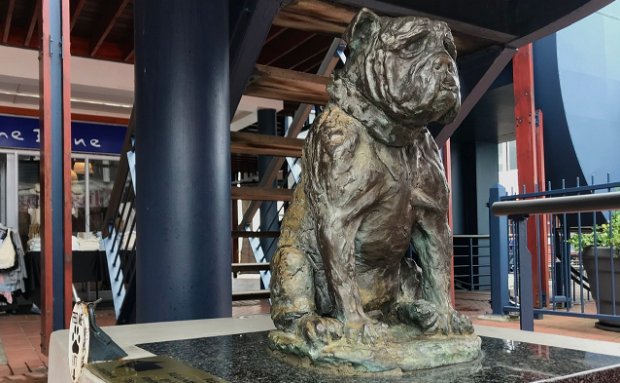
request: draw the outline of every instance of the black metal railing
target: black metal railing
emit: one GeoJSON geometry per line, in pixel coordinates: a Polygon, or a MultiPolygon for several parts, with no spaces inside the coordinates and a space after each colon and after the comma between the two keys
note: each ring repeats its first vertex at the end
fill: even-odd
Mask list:
{"type": "Polygon", "coordinates": [[[503,217],[503,222],[497,218],[490,223],[497,228],[491,230],[492,261],[497,265],[493,273],[502,283],[494,282],[494,288],[500,289],[492,297],[494,313],[520,310],[522,329],[533,330],[533,317],[548,314],[598,319],[601,327],[620,327],[620,308],[617,308],[620,297],[620,280],[614,274],[615,267],[620,271],[617,242],[608,240],[616,235],[620,241],[620,217],[614,210],[620,209],[620,192],[612,191],[620,187],[620,183],[607,183],[598,185],[569,188],[511,196],[500,196],[491,201],[492,215],[503,217]],[[502,225],[506,225],[503,234],[493,234],[500,231],[502,225]],[[513,298],[512,303],[508,298],[509,290],[513,298]],[[532,241],[531,234],[537,236],[532,241]]]}
{"type": "Polygon", "coordinates": [[[113,221],[109,223],[109,236],[104,239],[108,261],[108,268],[110,272],[110,279],[115,309],[118,323],[135,323],[135,295],[136,261],[136,226],[135,203],[135,193],[130,176],[128,174],[116,215],[113,221]]]}
{"type": "Polygon", "coordinates": [[[491,286],[490,241],[489,235],[453,235],[454,279],[455,289],[472,291],[477,290],[489,290],[491,286]]]}
{"type": "Polygon", "coordinates": [[[135,180],[135,163],[127,159],[135,159],[134,119],[132,115],[123,148],[116,179],[113,187],[109,204],[106,213],[103,236],[113,301],[117,322],[118,324],[135,323],[136,247],[135,180]]]}

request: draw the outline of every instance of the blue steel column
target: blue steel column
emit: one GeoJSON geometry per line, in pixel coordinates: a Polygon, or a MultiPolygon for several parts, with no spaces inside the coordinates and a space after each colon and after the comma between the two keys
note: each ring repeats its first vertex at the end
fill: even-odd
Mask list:
{"type": "MultiPolygon", "coordinates": [[[[260,209],[260,231],[280,231],[279,226],[277,206],[277,202],[262,202],[260,209]]],[[[262,109],[258,111],[258,129],[260,134],[275,136],[277,133],[276,114],[276,110],[272,109],[262,109]]],[[[276,239],[272,238],[260,238],[261,246],[266,258],[270,262],[275,250],[275,243],[276,239]]],[[[270,163],[270,157],[260,156],[258,159],[258,168],[259,176],[262,180],[270,163]]],[[[275,183],[266,187],[275,187],[275,183]]]]}
{"type": "MultiPolygon", "coordinates": [[[[494,315],[503,315],[505,306],[509,304],[508,275],[508,248],[507,217],[494,215],[489,209],[489,221],[491,269],[491,301],[492,311],[494,315]]],[[[500,201],[500,198],[506,195],[505,188],[498,184],[490,189],[489,208],[496,202],[500,201]]]]}
{"type": "Polygon", "coordinates": [[[137,323],[231,316],[231,248],[230,233],[231,223],[230,170],[228,1],[198,1],[136,0],[134,4],[135,44],[136,178],[139,185],[136,198],[138,226],[137,248],[136,307],[137,323]]]}

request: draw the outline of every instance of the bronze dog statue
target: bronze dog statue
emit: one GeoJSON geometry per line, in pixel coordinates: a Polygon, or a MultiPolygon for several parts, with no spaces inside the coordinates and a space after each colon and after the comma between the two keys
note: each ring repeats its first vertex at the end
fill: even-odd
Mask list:
{"type": "Polygon", "coordinates": [[[447,218],[449,192],[437,146],[426,127],[429,122],[448,123],[454,119],[460,107],[459,82],[455,60],[456,50],[451,32],[445,23],[417,17],[386,18],[364,9],[354,19],[344,35],[351,51],[347,63],[328,86],[329,102],[314,123],[305,142],[302,159],[303,175],[284,220],[278,248],[271,265],[272,318],[278,330],[270,334],[271,349],[308,357],[318,363],[351,365],[371,371],[424,368],[475,359],[479,352],[479,341],[468,318],[456,312],[450,303],[449,284],[452,243],[447,218]],[[359,351],[368,349],[368,344],[395,355],[395,340],[427,338],[431,336],[460,339],[462,357],[443,362],[413,354],[428,352],[419,342],[401,349],[405,362],[379,356],[358,357],[359,351]],[[404,257],[411,242],[417,256],[412,259],[404,257]]]}

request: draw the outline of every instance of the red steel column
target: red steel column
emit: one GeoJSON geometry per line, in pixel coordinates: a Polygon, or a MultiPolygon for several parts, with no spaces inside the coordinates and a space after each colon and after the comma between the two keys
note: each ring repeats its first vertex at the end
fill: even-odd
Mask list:
{"type": "Polygon", "coordinates": [[[543,113],[540,109],[536,111],[537,120],[536,129],[536,145],[537,167],[538,183],[540,191],[545,191],[546,189],[545,161],[544,152],[544,134],[543,113]]]}
{"type": "Polygon", "coordinates": [[[49,340],[52,331],[67,326],[70,315],[72,298],[71,215],[71,189],[70,185],[71,143],[70,84],[68,73],[70,64],[69,43],[69,0],[42,0],[40,18],[41,22],[40,83],[41,164],[40,171],[42,219],[41,280],[42,313],[41,328],[41,348],[43,353],[47,353],[49,340]],[[64,33],[65,45],[60,39],[64,33]]]}
{"type": "MultiPolygon", "coordinates": [[[[453,232],[453,222],[452,199],[452,189],[451,166],[451,152],[450,139],[448,139],[444,145],[442,152],[442,158],[446,179],[449,187],[450,193],[448,213],[448,221],[450,228],[451,232],[453,232]]],[[[454,277],[454,257],[451,257],[450,278],[450,291],[452,303],[454,306],[455,302],[454,277]]]]}
{"type": "Polygon", "coordinates": [[[40,175],[41,191],[40,195],[41,203],[41,277],[41,336],[41,348],[43,353],[47,354],[47,347],[50,335],[53,329],[53,278],[52,223],[52,194],[51,185],[52,181],[51,132],[52,119],[51,110],[51,54],[50,49],[49,0],[42,0],[40,20],[41,31],[40,70],[40,114],[41,136],[41,148],[40,175]]]}
{"type": "MultiPolygon", "coordinates": [[[[538,148],[535,116],[534,99],[533,59],[532,44],[520,48],[513,58],[513,78],[515,103],[516,139],[519,192],[523,192],[523,186],[527,192],[541,191],[544,187],[544,182],[538,172],[542,165],[538,158],[539,152],[538,148]]],[[[536,218],[532,217],[528,221],[528,248],[532,256],[532,266],[534,301],[536,307],[541,307],[540,297],[541,293],[545,301],[548,294],[548,285],[549,277],[545,267],[548,263],[546,237],[540,229],[537,234],[536,218]],[[537,245],[537,237],[540,241],[537,245]]],[[[539,226],[541,228],[546,226],[541,218],[539,226]]]]}
{"type": "MultiPolygon", "coordinates": [[[[548,242],[548,238],[550,227],[549,223],[550,215],[542,213],[539,217],[538,229],[539,233],[539,247],[541,252],[540,263],[540,267],[543,272],[543,286],[548,288],[543,289],[543,294],[545,297],[546,304],[549,304],[549,273],[552,255],[548,242]]],[[[536,147],[537,169],[537,182],[539,191],[546,191],[545,159],[544,154],[544,134],[543,114],[542,110],[536,110],[536,147]]]]}

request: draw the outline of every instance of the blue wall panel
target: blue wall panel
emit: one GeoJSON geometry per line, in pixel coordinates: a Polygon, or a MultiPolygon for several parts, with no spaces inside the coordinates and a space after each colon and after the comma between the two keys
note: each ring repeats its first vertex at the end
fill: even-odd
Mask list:
{"type": "Polygon", "coordinates": [[[545,118],[545,139],[547,174],[555,187],[559,186],[559,179],[566,178],[569,185],[573,185],[578,175],[590,183],[593,176],[595,183],[604,182],[608,172],[613,180],[620,180],[620,162],[618,156],[620,145],[620,45],[617,40],[620,35],[620,3],[613,3],[607,7],[585,19],[536,43],[534,54],[535,60],[536,104],[543,110],[545,118]]]}

